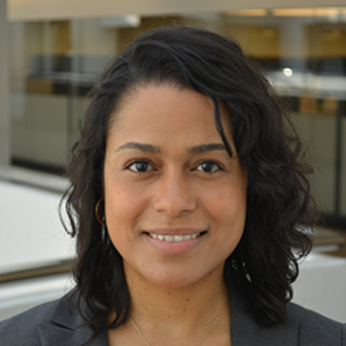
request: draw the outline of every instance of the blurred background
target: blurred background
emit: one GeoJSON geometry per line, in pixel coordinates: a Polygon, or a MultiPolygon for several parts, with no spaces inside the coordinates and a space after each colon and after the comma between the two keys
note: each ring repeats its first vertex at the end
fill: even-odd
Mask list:
{"type": "Polygon", "coordinates": [[[308,148],[308,156],[315,170],[310,177],[313,193],[324,220],[315,229],[313,253],[301,264],[301,275],[295,286],[295,301],[346,323],[346,155],[346,0],[268,0],[264,1],[246,0],[240,2],[221,0],[154,0],[100,1],[70,0],[0,0],[0,320],[40,302],[58,297],[74,285],[69,274],[74,256],[73,240],[64,232],[59,220],[58,207],[60,199],[68,184],[64,174],[71,147],[78,135],[79,121],[89,101],[88,94],[111,57],[120,52],[140,33],[156,27],[183,25],[203,28],[234,37],[241,44],[247,55],[256,61],[277,92],[308,148]]]}

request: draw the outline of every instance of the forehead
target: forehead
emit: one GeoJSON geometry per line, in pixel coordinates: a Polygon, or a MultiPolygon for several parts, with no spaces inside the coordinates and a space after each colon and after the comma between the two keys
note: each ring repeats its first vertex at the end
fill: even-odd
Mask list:
{"type": "MultiPolygon", "coordinates": [[[[116,135],[119,139],[126,136],[130,136],[137,139],[140,137],[153,140],[157,137],[176,135],[175,140],[182,137],[191,136],[204,138],[205,141],[212,140],[221,140],[215,125],[214,104],[211,99],[191,89],[183,89],[167,84],[162,85],[148,84],[150,85],[138,86],[123,97],[122,101],[117,110],[112,116],[109,132],[109,137],[116,135]]],[[[229,140],[232,142],[230,120],[228,114],[221,108],[221,117],[224,129],[229,140]]]]}

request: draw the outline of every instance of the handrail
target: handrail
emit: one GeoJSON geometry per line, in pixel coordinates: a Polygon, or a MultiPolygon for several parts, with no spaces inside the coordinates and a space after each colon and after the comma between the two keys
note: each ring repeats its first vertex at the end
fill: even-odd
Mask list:
{"type": "Polygon", "coordinates": [[[52,275],[62,273],[66,273],[71,272],[74,263],[74,259],[66,259],[68,260],[63,260],[47,265],[39,266],[26,269],[21,269],[21,270],[3,273],[0,273],[0,283],[11,282],[15,281],[43,276],[52,275]]]}

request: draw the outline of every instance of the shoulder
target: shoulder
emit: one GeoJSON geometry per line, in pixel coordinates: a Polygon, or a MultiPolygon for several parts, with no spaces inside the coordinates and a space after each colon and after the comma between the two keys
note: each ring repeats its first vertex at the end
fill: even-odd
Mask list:
{"type": "Polygon", "coordinates": [[[335,321],[303,307],[293,303],[288,303],[287,308],[287,323],[289,324],[294,321],[298,329],[298,334],[299,345],[310,345],[331,346],[335,345],[346,346],[346,325],[340,322],[335,321]]]}
{"type": "Polygon", "coordinates": [[[49,320],[59,301],[57,300],[40,305],[22,313],[4,321],[0,322],[0,345],[12,346],[13,345],[20,346],[25,344],[25,346],[32,346],[41,345],[39,340],[38,325],[41,323],[49,320]]]}
{"type": "MultiPolygon", "coordinates": [[[[78,294],[74,295],[73,290],[58,300],[41,305],[0,323],[0,345],[13,346],[57,346],[80,345],[85,344],[90,341],[90,346],[105,346],[108,344],[107,339],[107,333],[106,328],[100,335],[93,337],[93,332],[90,327],[86,326],[77,306],[78,294]]],[[[87,314],[85,307],[84,300],[81,300],[82,304],[83,315],[87,314]]]]}
{"type": "Polygon", "coordinates": [[[73,290],[59,299],[35,307],[0,323],[0,345],[13,346],[30,346],[53,345],[44,341],[52,338],[57,339],[68,330],[74,330],[82,324],[82,319],[75,305],[70,300],[73,290]]]}
{"type": "Polygon", "coordinates": [[[248,346],[252,345],[261,346],[277,345],[284,346],[346,346],[346,328],[344,324],[334,321],[308,309],[302,307],[293,303],[287,303],[286,324],[276,326],[269,328],[261,328],[258,324],[245,299],[237,290],[233,290],[231,296],[231,331],[232,345],[237,345],[248,346]]]}

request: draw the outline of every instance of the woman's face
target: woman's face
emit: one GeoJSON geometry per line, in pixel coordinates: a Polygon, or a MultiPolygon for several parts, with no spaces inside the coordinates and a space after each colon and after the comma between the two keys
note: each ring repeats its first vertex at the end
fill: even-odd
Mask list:
{"type": "Polygon", "coordinates": [[[180,89],[167,85],[149,85],[139,87],[125,98],[112,123],[107,139],[104,171],[105,213],[107,226],[111,240],[123,258],[125,272],[145,279],[153,284],[167,288],[180,288],[195,284],[217,269],[222,274],[225,260],[233,252],[243,233],[246,210],[247,175],[237,158],[230,127],[225,114],[221,108],[223,125],[234,154],[231,158],[226,151],[214,122],[214,109],[212,101],[203,95],[188,89],[180,89]]]}

